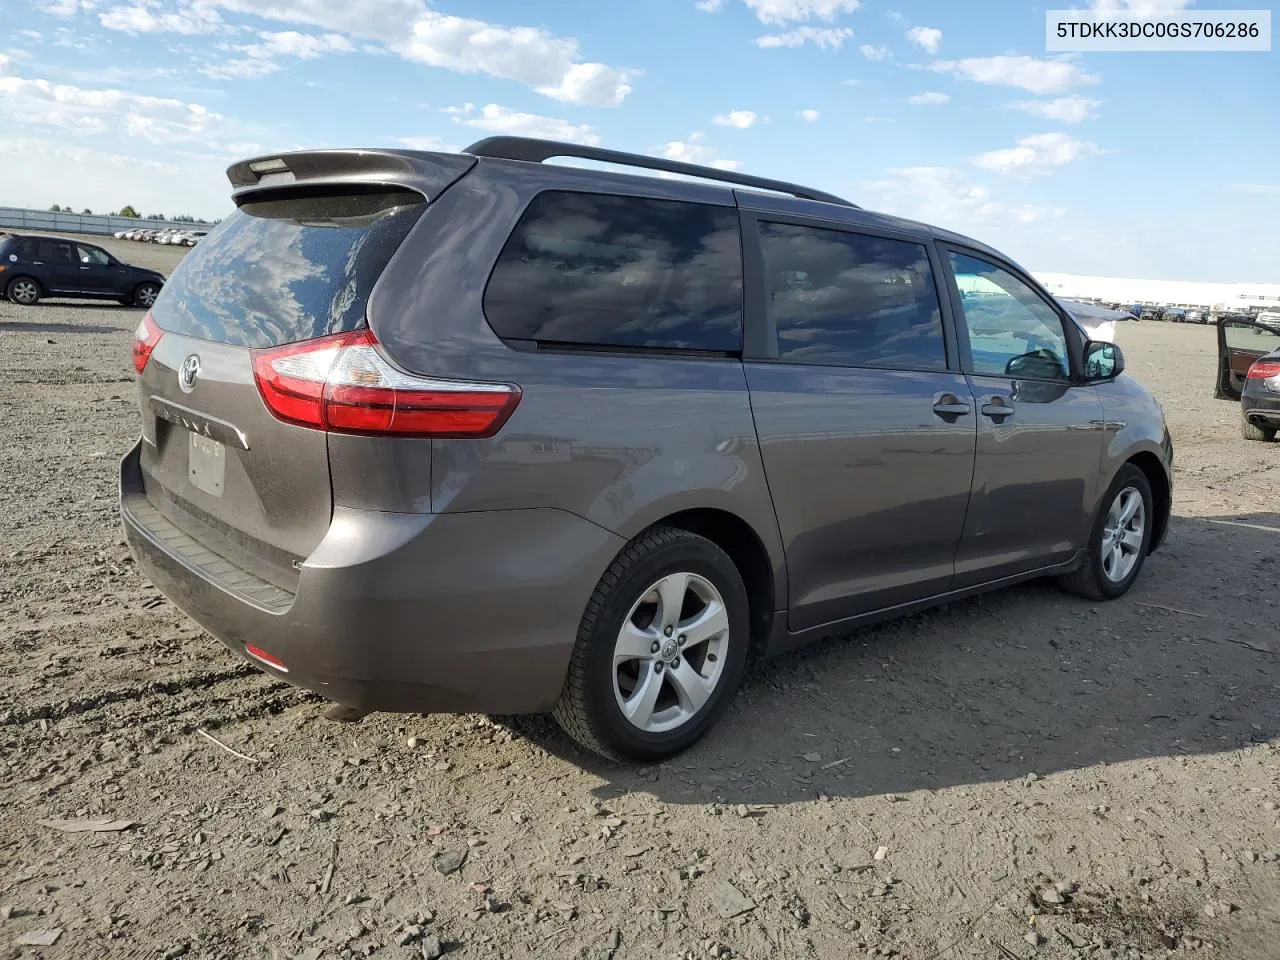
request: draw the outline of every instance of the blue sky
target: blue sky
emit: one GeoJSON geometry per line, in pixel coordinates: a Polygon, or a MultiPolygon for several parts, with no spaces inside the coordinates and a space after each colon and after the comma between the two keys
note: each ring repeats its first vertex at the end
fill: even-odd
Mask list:
{"type": "MultiPolygon", "coordinates": [[[[873,208],[934,222],[988,241],[1035,270],[1176,279],[1277,281],[1280,269],[1280,53],[1044,53],[1045,7],[1016,2],[957,3],[951,0],[159,0],[3,0],[7,30],[0,53],[0,204],[108,209],[130,204],[152,211],[218,216],[230,209],[224,169],[232,159],[276,150],[326,146],[401,146],[452,150],[494,132],[546,136],[718,165],[811,184],[873,208]]],[[[1088,6],[1236,9],[1243,0],[1090,0],[1088,6]]]]}

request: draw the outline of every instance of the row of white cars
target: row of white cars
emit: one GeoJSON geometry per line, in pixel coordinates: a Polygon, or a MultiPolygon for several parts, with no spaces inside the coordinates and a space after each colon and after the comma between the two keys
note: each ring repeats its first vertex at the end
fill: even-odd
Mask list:
{"type": "Polygon", "coordinates": [[[164,230],[146,229],[134,229],[115,232],[114,236],[119,239],[125,239],[169,245],[193,247],[207,234],[207,230],[195,230],[175,228],[162,229],[164,230]]]}

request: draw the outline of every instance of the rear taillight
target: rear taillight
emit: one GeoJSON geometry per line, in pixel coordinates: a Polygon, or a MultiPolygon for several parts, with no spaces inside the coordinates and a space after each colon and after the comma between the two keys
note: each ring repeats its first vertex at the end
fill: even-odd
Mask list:
{"type": "Polygon", "coordinates": [[[483,438],[496,434],[520,402],[520,388],[508,384],[445,380],[413,376],[396,369],[378,352],[372,331],[362,330],[254,352],[253,361],[256,382],[267,408],[280,420],[316,429],[355,434],[455,438],[483,438]]]}
{"type": "Polygon", "coordinates": [[[137,373],[141,374],[145,368],[150,356],[164,334],[154,320],[149,309],[136,329],[132,350],[133,365],[137,373]]]}
{"type": "Polygon", "coordinates": [[[1252,364],[1247,373],[1247,378],[1264,380],[1280,376],[1280,361],[1257,361],[1252,364]]]}

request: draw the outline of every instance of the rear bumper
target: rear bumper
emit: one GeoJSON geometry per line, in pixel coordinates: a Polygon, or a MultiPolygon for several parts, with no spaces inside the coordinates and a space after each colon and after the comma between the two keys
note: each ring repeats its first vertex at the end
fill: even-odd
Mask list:
{"type": "Polygon", "coordinates": [[[1241,411],[1246,421],[1259,427],[1280,428],[1280,394],[1271,393],[1260,395],[1262,389],[1251,386],[1259,381],[1251,381],[1249,386],[1241,398],[1241,411]]]}
{"type": "Polygon", "coordinates": [[[142,573],[172,602],[239,656],[286,681],[357,709],[386,711],[519,713],[544,712],[554,706],[561,690],[580,618],[600,576],[623,543],[621,538],[573,514],[551,508],[452,514],[404,514],[336,508],[327,535],[301,568],[296,593],[263,589],[255,578],[183,540],[181,532],[161,529],[147,509],[136,445],[121,462],[120,500],[125,536],[142,573]],[[250,643],[286,664],[287,673],[263,664],[245,652],[250,643]]]}

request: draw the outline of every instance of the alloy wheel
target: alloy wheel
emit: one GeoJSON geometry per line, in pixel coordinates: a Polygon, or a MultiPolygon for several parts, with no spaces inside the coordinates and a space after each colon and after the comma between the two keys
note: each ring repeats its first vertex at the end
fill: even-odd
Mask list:
{"type": "Polygon", "coordinates": [[[614,697],[625,718],[636,728],[649,733],[661,733],[677,729],[698,715],[714,694],[723,673],[730,638],[728,611],[718,590],[708,579],[693,573],[679,572],[664,576],[645,591],[630,610],[616,639],[613,658],[614,697]]]}
{"type": "Polygon", "coordinates": [[[22,279],[15,282],[10,291],[11,298],[22,304],[28,304],[36,302],[39,296],[39,289],[35,282],[30,280],[22,279]]]}
{"type": "Polygon", "coordinates": [[[1113,583],[1122,583],[1133,570],[1139,559],[1144,541],[1146,513],[1145,503],[1141,494],[1135,487],[1127,486],[1118,493],[1109,510],[1102,533],[1100,549],[1103,574],[1113,583]]]}

